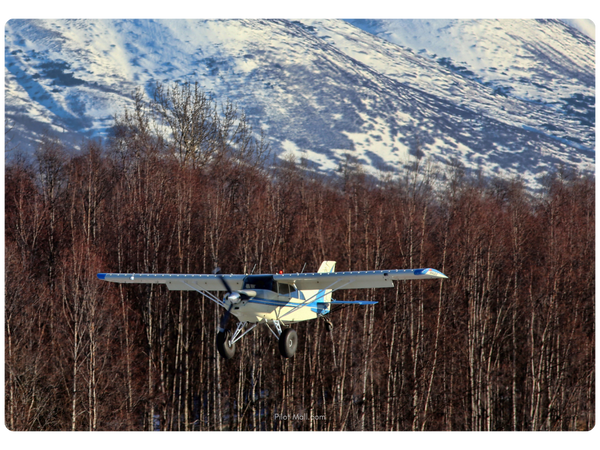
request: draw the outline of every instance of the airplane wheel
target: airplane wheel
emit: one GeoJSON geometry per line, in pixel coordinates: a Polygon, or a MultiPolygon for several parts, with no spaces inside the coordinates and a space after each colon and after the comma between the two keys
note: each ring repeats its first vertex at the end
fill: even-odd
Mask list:
{"type": "Polygon", "coordinates": [[[216,343],[218,351],[224,359],[230,359],[234,356],[235,352],[235,343],[230,343],[230,339],[232,335],[231,331],[229,330],[223,332],[219,332],[217,335],[216,343]]]}
{"type": "Polygon", "coordinates": [[[294,329],[288,328],[283,331],[279,339],[279,347],[281,355],[285,358],[289,358],[293,356],[297,350],[298,342],[297,334],[294,329]]]}
{"type": "Polygon", "coordinates": [[[325,323],[326,331],[331,332],[333,331],[333,323],[331,321],[327,320],[325,320],[325,323]]]}

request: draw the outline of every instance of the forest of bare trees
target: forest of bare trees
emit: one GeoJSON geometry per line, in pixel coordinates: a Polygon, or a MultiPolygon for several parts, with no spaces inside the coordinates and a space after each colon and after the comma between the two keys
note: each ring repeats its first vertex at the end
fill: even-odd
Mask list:
{"type": "Polygon", "coordinates": [[[271,166],[268,147],[233,104],[218,105],[192,84],[157,88],[155,97],[147,103],[140,92],[135,93],[135,107],[116,117],[114,137],[105,143],[89,141],[73,156],[59,139],[45,138],[32,160],[15,158],[5,168],[5,424],[11,430],[590,430],[595,425],[595,179],[559,170],[548,178],[543,192],[530,194],[519,181],[486,180],[465,174],[461,167],[442,173],[421,160],[391,179],[375,182],[349,161],[334,178],[315,175],[301,162],[288,157],[271,166]],[[97,272],[210,273],[217,265],[228,273],[291,271],[316,271],[322,260],[336,260],[338,271],[434,267],[450,277],[442,282],[397,282],[395,288],[338,292],[338,299],[378,300],[377,306],[349,306],[332,313],[333,331],[328,332],[322,320],[298,323],[299,349],[292,359],[282,359],[272,335],[259,326],[242,341],[234,360],[219,357],[214,342],[222,310],[193,291],[169,291],[163,286],[110,284],[97,280],[97,272]]]}

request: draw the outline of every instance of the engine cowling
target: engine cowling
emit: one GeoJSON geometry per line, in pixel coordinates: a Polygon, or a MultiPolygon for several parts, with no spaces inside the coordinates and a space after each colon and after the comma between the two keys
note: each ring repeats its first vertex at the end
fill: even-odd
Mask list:
{"type": "Polygon", "coordinates": [[[233,292],[227,296],[227,300],[232,304],[236,304],[240,302],[242,300],[241,296],[239,292],[233,292]]]}

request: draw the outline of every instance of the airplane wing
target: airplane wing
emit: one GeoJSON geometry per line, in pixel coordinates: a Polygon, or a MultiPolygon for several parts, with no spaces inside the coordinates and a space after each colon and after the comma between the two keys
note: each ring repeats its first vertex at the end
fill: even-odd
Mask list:
{"type": "Polygon", "coordinates": [[[224,285],[219,277],[222,276],[233,291],[242,289],[244,279],[246,275],[235,274],[227,275],[199,274],[145,274],[123,273],[100,273],[96,276],[102,280],[119,283],[128,283],[165,284],[169,290],[192,290],[215,291],[225,291],[224,285]]]}
{"type": "Polygon", "coordinates": [[[332,273],[312,273],[278,274],[274,275],[274,280],[282,283],[291,284],[295,284],[296,288],[302,290],[313,290],[330,289],[334,290],[345,289],[356,289],[375,288],[394,287],[393,280],[444,279],[448,277],[435,269],[426,268],[428,269],[407,269],[364,271],[334,272],[332,273]]]}
{"type": "MultiPolygon", "coordinates": [[[[323,273],[300,273],[278,274],[273,275],[273,279],[278,282],[288,284],[295,284],[296,288],[302,290],[313,290],[330,289],[334,291],[341,289],[359,289],[393,287],[393,280],[446,279],[445,275],[437,270],[429,269],[409,269],[366,271],[358,271],[323,273]]],[[[215,291],[226,291],[219,277],[223,277],[233,291],[242,289],[245,275],[241,274],[220,275],[206,274],[146,274],[124,273],[98,273],[98,278],[105,281],[120,283],[128,283],[165,284],[169,290],[192,290],[215,291]]]]}

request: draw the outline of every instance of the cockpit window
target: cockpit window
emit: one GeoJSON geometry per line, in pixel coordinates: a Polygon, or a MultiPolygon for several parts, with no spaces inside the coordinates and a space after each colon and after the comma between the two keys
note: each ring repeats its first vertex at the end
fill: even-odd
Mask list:
{"type": "Polygon", "coordinates": [[[296,291],[296,290],[293,285],[291,285],[283,283],[277,283],[278,287],[278,290],[279,294],[283,294],[286,295],[296,291]]]}
{"type": "Polygon", "coordinates": [[[253,275],[245,277],[243,289],[256,289],[273,290],[274,285],[272,276],[264,275],[253,275]]]}

